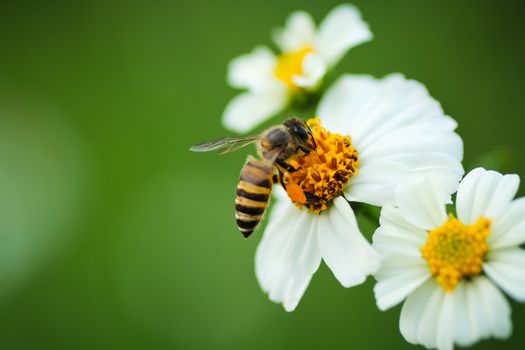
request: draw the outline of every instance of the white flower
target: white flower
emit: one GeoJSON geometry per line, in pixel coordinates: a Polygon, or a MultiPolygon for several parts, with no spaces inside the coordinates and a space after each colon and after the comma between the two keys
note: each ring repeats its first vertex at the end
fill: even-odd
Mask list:
{"type": "Polygon", "coordinates": [[[327,16],[317,29],[311,16],[306,12],[298,11],[291,14],[287,21],[285,28],[279,29],[274,33],[274,40],[282,52],[278,57],[268,48],[261,46],[257,47],[250,53],[236,58],[230,63],[228,71],[228,82],[232,87],[249,90],[232,99],[226,108],[223,117],[224,126],[237,132],[245,132],[286,108],[296,94],[316,90],[326,72],[340,60],[350,48],[372,39],[372,35],[356,7],[346,4],[334,8],[327,16]]]}
{"type": "Polygon", "coordinates": [[[301,168],[297,172],[289,173],[285,177],[288,196],[278,195],[265,232],[256,254],[256,274],[262,288],[274,302],[282,303],[287,311],[294,310],[323,258],[343,287],[358,285],[377,270],[379,263],[378,255],[362,235],[357,225],[354,212],[342,195],[351,201],[361,202],[380,206],[394,203],[396,187],[432,173],[439,177],[446,185],[450,194],[457,189],[457,184],[463,173],[461,163],[463,147],[460,137],[455,133],[456,123],[449,117],[444,115],[440,105],[430,97],[422,84],[395,74],[380,80],[367,76],[343,76],[327,93],[319,105],[318,114],[327,130],[318,125],[318,120],[309,121],[317,144],[317,151],[297,159],[293,165],[301,168]],[[301,192],[315,195],[314,201],[306,201],[301,192]]]}
{"type": "Polygon", "coordinates": [[[381,225],[374,235],[374,246],[383,256],[381,267],[376,276],[378,281],[374,290],[379,308],[385,310],[406,299],[401,312],[400,330],[406,340],[414,344],[421,344],[429,348],[452,349],[455,343],[461,346],[469,346],[479,340],[491,337],[506,338],[512,333],[511,309],[501,290],[518,301],[525,301],[525,251],[519,247],[525,240],[525,198],[513,200],[519,185],[519,177],[515,175],[502,175],[494,171],[477,168],[466,175],[460,184],[456,199],[457,219],[451,215],[447,218],[446,205],[450,198],[440,185],[429,179],[410,184],[399,194],[398,207],[384,206],[381,215],[381,225]]]}

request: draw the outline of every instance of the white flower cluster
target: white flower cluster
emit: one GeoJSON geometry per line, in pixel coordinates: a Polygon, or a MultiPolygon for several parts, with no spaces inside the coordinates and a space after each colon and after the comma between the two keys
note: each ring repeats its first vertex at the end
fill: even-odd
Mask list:
{"type": "MultiPolygon", "coordinates": [[[[256,252],[255,270],[260,286],[273,302],[282,303],[286,311],[294,311],[323,259],[344,288],[362,284],[370,274],[377,280],[374,290],[379,309],[385,310],[404,301],[400,319],[400,330],[406,340],[429,348],[452,349],[455,344],[466,346],[488,337],[505,338],[510,336],[512,329],[510,305],[502,292],[518,301],[525,301],[525,251],[520,246],[525,243],[525,198],[513,199],[519,187],[519,177],[478,168],[463,176],[463,142],[455,131],[458,123],[444,113],[439,103],[431,97],[423,84],[396,73],[379,79],[366,75],[342,75],[321,97],[316,114],[324,127],[318,133],[324,137],[327,153],[337,161],[337,152],[329,153],[332,148],[341,151],[341,140],[347,140],[358,156],[357,168],[342,190],[330,199],[324,210],[314,211],[291,200],[285,189],[275,185],[275,199],[262,240],[256,252]],[[358,228],[354,203],[383,207],[371,245],[358,228]],[[455,213],[447,213],[446,208],[455,192],[455,213]]],[[[281,52],[278,56],[266,47],[257,47],[250,53],[234,59],[229,66],[228,82],[234,87],[247,90],[231,100],[224,113],[223,124],[233,131],[246,132],[295,103],[302,96],[319,93],[325,76],[350,48],[372,39],[372,33],[358,10],[353,5],[341,5],[332,10],[317,28],[310,15],[304,12],[294,12],[283,27],[275,32],[274,39],[281,52]]],[[[317,179],[320,193],[332,186],[325,176],[335,177],[334,171],[319,176],[322,166],[315,168],[306,174],[317,179]]],[[[306,183],[306,178],[297,178],[296,183],[300,186],[306,183]]]]}

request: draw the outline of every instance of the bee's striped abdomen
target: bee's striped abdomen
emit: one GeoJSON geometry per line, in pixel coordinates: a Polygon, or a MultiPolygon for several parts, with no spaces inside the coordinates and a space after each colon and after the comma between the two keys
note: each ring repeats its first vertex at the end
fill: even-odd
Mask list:
{"type": "Polygon", "coordinates": [[[267,161],[250,158],[241,170],[240,180],[237,186],[235,203],[236,213],[235,217],[240,231],[246,238],[254,231],[261,220],[268,204],[272,186],[272,175],[274,167],[273,164],[267,161]]]}

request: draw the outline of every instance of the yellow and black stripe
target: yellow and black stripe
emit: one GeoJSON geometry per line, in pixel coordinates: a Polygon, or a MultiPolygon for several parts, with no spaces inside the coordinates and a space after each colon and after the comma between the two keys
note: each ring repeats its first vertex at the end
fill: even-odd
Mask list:
{"type": "Polygon", "coordinates": [[[237,224],[242,234],[246,238],[252,234],[261,220],[268,204],[272,187],[272,174],[274,169],[274,165],[267,161],[250,158],[241,170],[240,180],[237,186],[235,204],[236,213],[235,215],[237,224]]]}

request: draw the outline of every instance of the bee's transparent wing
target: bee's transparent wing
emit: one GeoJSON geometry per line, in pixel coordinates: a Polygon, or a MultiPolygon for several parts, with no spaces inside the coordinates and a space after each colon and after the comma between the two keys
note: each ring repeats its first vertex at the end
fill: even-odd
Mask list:
{"type": "Polygon", "coordinates": [[[223,154],[235,151],[248,145],[256,142],[259,138],[259,136],[240,136],[238,137],[226,137],[211,141],[207,142],[201,143],[191,146],[190,151],[197,152],[204,152],[219,151],[220,154],[223,154]]]}

